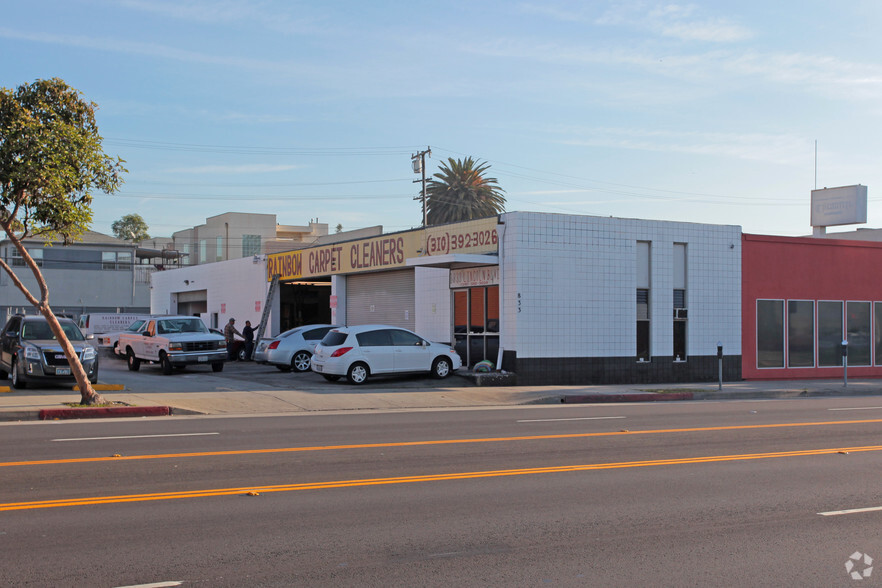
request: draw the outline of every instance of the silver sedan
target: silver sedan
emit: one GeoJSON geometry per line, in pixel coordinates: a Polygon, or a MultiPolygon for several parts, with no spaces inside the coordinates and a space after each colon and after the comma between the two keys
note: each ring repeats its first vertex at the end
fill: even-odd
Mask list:
{"type": "Polygon", "coordinates": [[[273,365],[282,371],[304,372],[310,370],[310,360],[316,345],[331,329],[340,327],[337,325],[306,325],[286,331],[271,339],[264,338],[259,341],[254,354],[254,362],[273,365]]]}

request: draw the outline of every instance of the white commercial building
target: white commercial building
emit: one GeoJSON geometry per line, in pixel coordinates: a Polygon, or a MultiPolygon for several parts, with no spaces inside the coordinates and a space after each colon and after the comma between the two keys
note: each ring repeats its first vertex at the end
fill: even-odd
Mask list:
{"type": "Polygon", "coordinates": [[[485,359],[516,375],[519,383],[612,383],[715,380],[718,373],[718,345],[724,349],[724,378],[740,378],[741,332],[741,232],[739,227],[688,223],[521,212],[512,212],[489,218],[268,255],[266,280],[276,275],[284,283],[314,284],[319,280],[331,280],[330,321],[345,324],[383,323],[411,328],[428,339],[454,344],[468,366],[485,359]]]}
{"type": "Polygon", "coordinates": [[[331,322],[349,325],[379,323],[406,327],[429,339],[454,345],[469,367],[483,359],[516,376],[518,384],[561,384],[714,381],[718,378],[718,346],[722,346],[724,379],[741,378],[741,229],[735,226],[523,212],[511,212],[484,219],[399,232],[155,273],[151,298],[152,312],[196,314],[210,326],[222,327],[229,317],[258,323],[269,304],[266,332],[269,336],[302,324],[331,322]]]}

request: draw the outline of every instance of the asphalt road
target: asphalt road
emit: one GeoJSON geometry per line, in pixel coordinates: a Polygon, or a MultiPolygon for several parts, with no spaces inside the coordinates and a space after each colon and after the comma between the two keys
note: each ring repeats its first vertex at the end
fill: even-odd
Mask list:
{"type": "Polygon", "coordinates": [[[121,586],[165,582],[207,586],[780,586],[872,585],[882,583],[882,570],[870,573],[864,555],[882,558],[882,510],[820,515],[837,511],[882,507],[882,405],[876,397],[807,400],[521,407],[509,409],[292,416],[10,423],[0,425],[0,554],[0,586],[121,586]],[[848,573],[869,574],[858,583],[848,573]]]}

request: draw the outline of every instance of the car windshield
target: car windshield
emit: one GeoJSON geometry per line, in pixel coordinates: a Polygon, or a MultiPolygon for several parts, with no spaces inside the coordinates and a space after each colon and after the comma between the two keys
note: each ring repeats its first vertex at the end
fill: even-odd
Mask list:
{"type": "Polygon", "coordinates": [[[168,319],[158,321],[157,334],[188,333],[206,333],[208,330],[200,318],[190,318],[168,319]]]}
{"type": "MultiPolygon", "coordinates": [[[[44,321],[28,321],[23,324],[21,336],[23,340],[49,340],[56,339],[48,323],[44,321]]],[[[69,341],[83,341],[84,337],[82,333],[74,323],[70,322],[61,322],[61,327],[69,341]]]]}
{"type": "Polygon", "coordinates": [[[138,331],[141,327],[146,321],[144,320],[138,320],[134,322],[125,330],[128,331],[132,331],[130,332],[138,331]]]}

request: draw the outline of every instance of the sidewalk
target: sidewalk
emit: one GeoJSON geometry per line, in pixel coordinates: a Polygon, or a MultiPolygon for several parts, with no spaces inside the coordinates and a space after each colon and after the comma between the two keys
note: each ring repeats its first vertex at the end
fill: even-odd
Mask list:
{"type": "Polygon", "coordinates": [[[432,409],[540,404],[703,400],[728,400],[882,395],[882,380],[849,380],[847,387],[839,380],[726,382],[719,391],[717,383],[664,384],[607,386],[483,387],[464,385],[462,378],[423,386],[417,381],[406,386],[374,387],[370,389],[342,386],[318,389],[278,389],[251,391],[173,392],[132,392],[119,386],[101,385],[97,391],[117,406],[101,408],[71,408],[70,404],[78,402],[80,393],[64,388],[29,390],[13,390],[8,381],[0,383],[0,421],[48,420],[65,418],[134,417],[169,415],[199,415],[273,414],[357,410],[432,409]]]}

